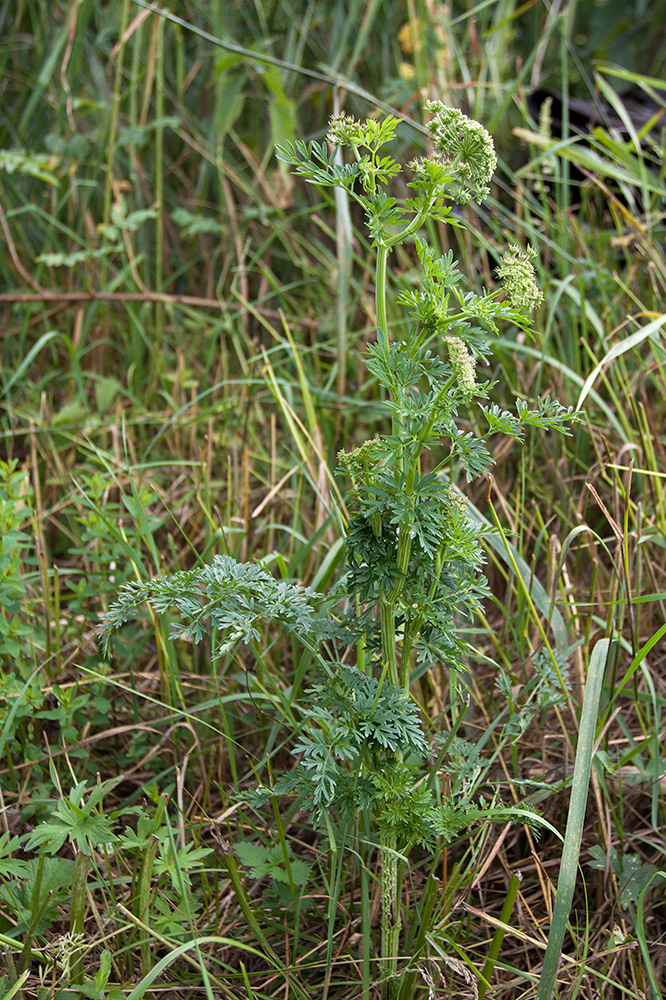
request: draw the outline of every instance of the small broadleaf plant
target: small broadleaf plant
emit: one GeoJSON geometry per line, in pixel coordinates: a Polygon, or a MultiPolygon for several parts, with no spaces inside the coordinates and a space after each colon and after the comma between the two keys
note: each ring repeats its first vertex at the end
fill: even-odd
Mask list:
{"type": "MultiPolygon", "coordinates": [[[[172,635],[198,642],[211,627],[224,637],[217,653],[228,653],[239,643],[256,644],[266,623],[285,630],[313,651],[321,669],[302,708],[307,720],[293,748],[300,765],[264,793],[300,793],[317,817],[360,818],[379,845],[382,910],[381,961],[384,997],[398,995],[403,861],[413,845],[429,848],[492,816],[493,808],[467,794],[443,807],[435,794],[436,764],[410,691],[410,675],[444,660],[454,674],[470,651],[457,623],[471,616],[488,593],[479,530],[471,523],[459,482],[486,474],[493,464],[487,440],[495,432],[521,439],[529,426],[566,432],[574,414],[548,398],[532,409],[520,399],[513,414],[488,401],[491,384],[478,375],[502,322],[529,329],[531,312],[541,301],[530,250],[511,245],[500,258],[497,289],[479,294],[467,289],[452,252],[439,257],[419,234],[428,220],[462,226],[452,208],[486,198],[497,162],[491,137],[480,124],[436,101],[427,106],[433,153],[408,164],[408,198],[395,197],[390,191],[402,167],[386,150],[400,123],[395,117],[361,122],[343,113],[332,118],[326,143],[290,143],[277,147],[277,157],[311,184],[342,188],[361,207],[376,255],[375,302],[378,338],[368,349],[367,367],[384,391],[390,418],[386,433],[338,456],[339,472],[349,480],[351,516],[346,526],[346,573],[334,591],[322,596],[294,582],[276,581],[266,568],[217,555],[212,565],[124,587],[108,615],[100,638],[107,654],[112,633],[145,601],[158,612],[177,610],[172,635]],[[399,293],[397,301],[409,314],[408,334],[391,338],[387,312],[387,268],[392,249],[413,242],[421,274],[420,286],[399,293]],[[475,407],[487,431],[472,433],[463,419],[475,407]],[[355,648],[355,665],[342,665],[342,646],[355,648]],[[340,164],[336,146],[348,152],[347,163],[340,164]]],[[[530,820],[526,811],[498,807],[500,816],[530,820]]]]}

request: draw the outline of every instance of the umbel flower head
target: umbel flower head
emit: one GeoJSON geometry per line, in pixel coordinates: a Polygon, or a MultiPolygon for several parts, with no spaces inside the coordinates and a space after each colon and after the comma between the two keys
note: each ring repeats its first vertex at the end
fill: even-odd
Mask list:
{"type": "Polygon", "coordinates": [[[363,141],[365,137],[365,132],[362,124],[351,115],[342,112],[332,116],[329,122],[329,129],[326,137],[327,141],[333,145],[349,146],[350,145],[360,145],[363,141]]]}
{"type": "Polygon", "coordinates": [[[435,115],[425,126],[433,138],[438,157],[445,167],[450,180],[447,186],[453,198],[463,206],[471,201],[482,202],[489,195],[489,185],[497,165],[497,159],[492,138],[486,129],[478,122],[469,118],[458,109],[447,107],[439,101],[429,101],[424,108],[435,115]]]}
{"type": "Polygon", "coordinates": [[[339,451],[337,456],[340,468],[346,472],[353,478],[359,478],[367,483],[376,476],[381,459],[385,453],[385,447],[379,439],[370,439],[357,448],[349,452],[343,450],[339,451]]]}
{"type": "Polygon", "coordinates": [[[503,287],[510,305],[517,310],[525,314],[531,312],[543,300],[543,295],[536,283],[536,274],[531,259],[537,256],[536,250],[529,246],[524,250],[516,245],[511,245],[507,251],[502,255],[501,265],[497,270],[497,275],[503,282],[503,287]]]}

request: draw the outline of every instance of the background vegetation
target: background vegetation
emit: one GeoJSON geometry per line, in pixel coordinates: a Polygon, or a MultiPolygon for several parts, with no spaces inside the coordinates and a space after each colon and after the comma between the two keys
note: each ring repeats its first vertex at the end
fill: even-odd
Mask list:
{"type": "MultiPolygon", "coordinates": [[[[473,779],[480,795],[536,806],[555,829],[564,831],[587,672],[598,639],[612,639],[601,699],[578,879],[559,978],[560,997],[661,997],[665,982],[664,825],[665,435],[664,72],[666,4],[659,2],[438,4],[429,0],[311,3],[172,2],[165,17],[138,0],[0,4],[0,307],[3,333],[0,384],[0,922],[5,996],[175,997],[372,996],[362,973],[364,946],[377,931],[378,894],[371,876],[328,830],[317,831],[286,797],[254,808],[238,796],[293,765],[284,741],[305,722],[298,702],[311,662],[277,634],[266,633],[258,649],[213,658],[209,646],[171,642],[166,617],[152,613],[123,629],[110,664],[98,652],[96,627],[121,583],[208,562],[217,554],[264,561],[274,574],[324,589],[343,571],[344,488],[334,477],[335,454],[386,428],[386,410],[364,363],[364,346],[375,337],[372,251],[342,202],[295,180],[273,155],[275,142],[323,137],[330,114],[340,107],[363,118],[387,107],[405,117],[396,155],[408,159],[424,150],[421,107],[427,97],[464,108],[495,135],[500,162],[491,199],[464,219],[481,239],[481,253],[462,232],[453,249],[470,281],[492,285],[499,239],[537,245],[543,303],[532,342],[516,330],[499,337],[491,370],[496,400],[552,396],[586,411],[570,439],[497,440],[493,481],[471,482],[468,494],[482,524],[496,515],[512,551],[488,538],[489,601],[467,635],[477,652],[463,678],[433,669],[413,689],[431,736],[449,731],[456,684],[466,700],[463,735],[479,749],[473,772],[443,775],[442,795],[473,779]],[[544,629],[567,663],[568,699],[561,707],[535,697],[544,629]],[[514,727],[501,744],[493,724],[514,727]],[[546,88],[556,96],[539,117],[546,88]]],[[[430,955],[412,986],[421,996],[474,996],[491,990],[506,998],[532,996],[541,972],[562,842],[515,824],[488,825],[414,861],[409,877],[407,952],[426,943],[430,955]]],[[[393,297],[412,280],[414,261],[406,250],[395,261],[393,297]]],[[[429,241],[447,251],[449,233],[431,226],[429,241]]]]}

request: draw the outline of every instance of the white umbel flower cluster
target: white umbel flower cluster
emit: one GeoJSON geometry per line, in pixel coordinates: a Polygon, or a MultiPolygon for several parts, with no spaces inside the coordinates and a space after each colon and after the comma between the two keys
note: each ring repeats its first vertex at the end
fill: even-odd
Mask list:
{"type": "Polygon", "coordinates": [[[450,179],[447,186],[454,200],[463,206],[471,201],[482,202],[489,195],[489,185],[497,166],[497,160],[492,137],[480,123],[466,116],[458,109],[448,107],[438,101],[430,101],[425,106],[425,110],[433,113],[433,118],[426,123],[426,128],[433,138],[438,157],[443,164],[450,179]]]}

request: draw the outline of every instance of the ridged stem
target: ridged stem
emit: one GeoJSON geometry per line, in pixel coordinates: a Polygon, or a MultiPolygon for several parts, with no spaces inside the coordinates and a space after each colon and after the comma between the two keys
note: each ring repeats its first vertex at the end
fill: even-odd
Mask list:
{"type": "MultiPolygon", "coordinates": [[[[400,918],[401,880],[398,873],[397,840],[395,833],[380,830],[381,887],[382,899],[381,930],[381,944],[382,994],[383,1000],[389,1000],[396,995],[400,931],[400,918]]],[[[390,591],[381,589],[379,603],[382,655],[382,667],[387,670],[390,683],[397,687],[400,683],[395,630],[395,606],[402,586],[401,577],[390,591]]],[[[388,325],[386,299],[386,273],[389,248],[381,244],[377,250],[375,295],[378,332],[382,334],[388,352],[388,325]]],[[[401,535],[398,545],[397,568],[404,562],[404,545],[401,535]]],[[[393,422],[392,432],[396,434],[396,426],[393,422]]]]}
{"type": "Polygon", "coordinates": [[[389,247],[380,245],[377,250],[375,294],[375,306],[376,312],[377,328],[385,334],[388,334],[388,327],[386,297],[386,275],[389,247]]]}
{"type": "Polygon", "coordinates": [[[389,1000],[396,994],[399,945],[401,925],[400,920],[400,902],[397,849],[397,839],[394,833],[382,834],[381,856],[382,914],[381,922],[382,952],[382,995],[385,1000],[389,1000]]]}
{"type": "Polygon", "coordinates": [[[381,633],[382,657],[383,664],[388,667],[388,677],[391,684],[399,686],[399,675],[397,659],[397,649],[395,631],[395,621],[394,616],[395,602],[382,591],[379,604],[381,633]]]}

